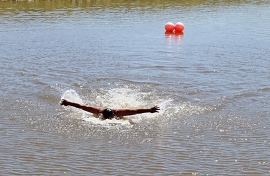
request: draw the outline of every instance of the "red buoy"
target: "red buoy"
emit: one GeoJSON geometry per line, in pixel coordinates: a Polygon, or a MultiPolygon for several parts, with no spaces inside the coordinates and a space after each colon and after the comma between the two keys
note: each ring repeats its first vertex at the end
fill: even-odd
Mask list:
{"type": "Polygon", "coordinates": [[[184,24],[180,22],[177,22],[175,25],[175,32],[179,33],[183,32],[184,28],[184,24]]]}
{"type": "Polygon", "coordinates": [[[175,28],[175,25],[171,22],[169,22],[165,24],[165,28],[166,32],[173,32],[175,28]]]}

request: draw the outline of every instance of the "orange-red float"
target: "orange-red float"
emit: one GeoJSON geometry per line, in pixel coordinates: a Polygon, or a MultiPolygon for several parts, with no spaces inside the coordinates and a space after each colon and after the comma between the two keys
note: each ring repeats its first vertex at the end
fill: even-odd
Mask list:
{"type": "Polygon", "coordinates": [[[179,33],[183,32],[184,28],[184,24],[180,22],[177,22],[175,25],[175,32],[179,33]]]}
{"type": "Polygon", "coordinates": [[[165,28],[166,32],[173,32],[175,28],[175,25],[171,22],[169,22],[165,24],[165,28]]]}

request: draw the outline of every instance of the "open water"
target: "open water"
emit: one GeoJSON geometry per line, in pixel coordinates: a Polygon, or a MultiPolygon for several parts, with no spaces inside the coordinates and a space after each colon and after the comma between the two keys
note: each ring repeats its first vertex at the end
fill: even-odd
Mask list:
{"type": "Polygon", "coordinates": [[[0,100],[1,104],[0,125],[0,175],[182,175],[270,175],[270,115],[269,111],[270,99],[270,0],[256,1],[243,0],[239,1],[205,1],[201,0],[177,1],[170,0],[158,1],[108,1],[0,1],[0,100]],[[60,107],[59,102],[62,97],[78,102],[102,107],[119,108],[161,106],[161,111],[157,114],[146,114],[130,116],[125,120],[111,120],[102,121],[89,114],[73,108],[60,107]],[[170,21],[175,23],[179,21],[185,24],[184,34],[165,34],[164,25],[170,21]]]}

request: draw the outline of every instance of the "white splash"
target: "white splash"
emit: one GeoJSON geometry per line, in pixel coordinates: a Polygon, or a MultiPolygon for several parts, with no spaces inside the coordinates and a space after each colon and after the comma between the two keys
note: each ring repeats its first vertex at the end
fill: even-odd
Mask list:
{"type": "MultiPolygon", "coordinates": [[[[84,121],[94,124],[105,126],[113,126],[118,125],[131,126],[134,124],[139,123],[144,119],[160,118],[165,112],[168,105],[174,100],[168,99],[170,100],[164,100],[159,98],[155,96],[150,93],[139,92],[138,90],[127,88],[116,88],[108,90],[103,90],[101,94],[95,97],[89,98],[93,101],[86,103],[102,108],[108,107],[113,109],[124,108],[149,108],[156,105],[160,107],[160,113],[148,113],[135,115],[127,117],[123,119],[101,120],[90,113],[71,107],[64,107],[77,114],[79,118],[80,118],[84,121]]],[[[66,99],[73,102],[80,103],[84,102],[81,97],[77,94],[75,90],[67,90],[62,95],[61,99],[66,99]]]]}
{"type": "Polygon", "coordinates": [[[70,90],[72,89],[65,91],[61,97],[61,99],[65,99],[73,102],[79,103],[83,103],[83,101],[80,97],[76,92],[75,90],[70,90]]]}

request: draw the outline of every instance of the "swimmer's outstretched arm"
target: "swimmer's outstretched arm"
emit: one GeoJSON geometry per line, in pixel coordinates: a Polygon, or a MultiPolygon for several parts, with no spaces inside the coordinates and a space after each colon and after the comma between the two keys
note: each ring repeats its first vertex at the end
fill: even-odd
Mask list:
{"type": "Polygon", "coordinates": [[[67,100],[63,99],[63,101],[62,99],[60,105],[69,106],[75,107],[83,110],[94,114],[98,114],[102,112],[102,109],[96,107],[83,104],[82,104],[71,102],[67,100]]]}
{"type": "Polygon", "coordinates": [[[161,109],[157,106],[155,106],[150,108],[146,108],[130,109],[118,109],[114,111],[114,114],[119,117],[132,115],[146,113],[155,113],[159,111],[161,109]]]}

